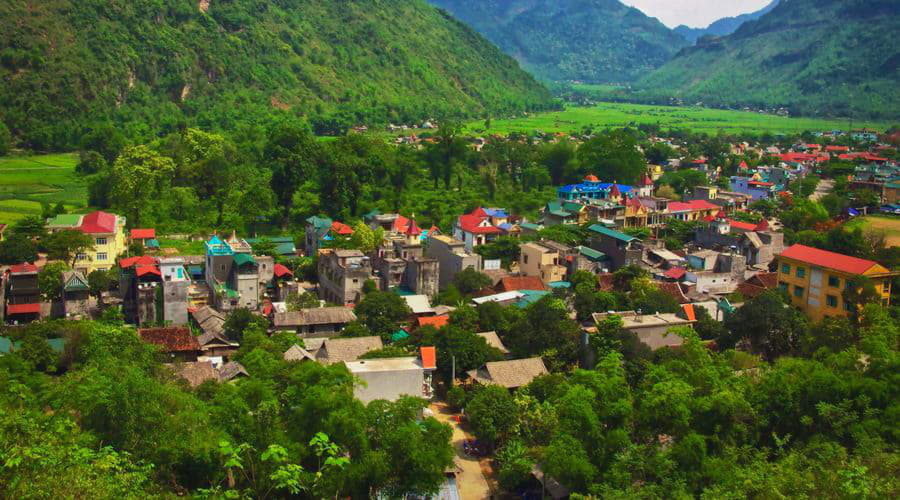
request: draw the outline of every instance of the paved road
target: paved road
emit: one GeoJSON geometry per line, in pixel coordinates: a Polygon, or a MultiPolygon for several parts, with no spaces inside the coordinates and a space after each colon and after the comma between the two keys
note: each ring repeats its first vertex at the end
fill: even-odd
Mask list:
{"type": "Polygon", "coordinates": [[[813,201],[818,201],[826,195],[831,192],[834,186],[835,182],[830,179],[821,179],[816,188],[815,192],[810,195],[809,199],[813,201]]]}
{"type": "Polygon", "coordinates": [[[444,402],[436,402],[429,405],[436,419],[451,426],[453,430],[452,442],[457,454],[457,463],[462,467],[462,473],[457,475],[457,484],[461,500],[478,500],[490,498],[491,494],[489,485],[482,472],[482,465],[478,459],[467,456],[463,450],[463,441],[468,438],[461,425],[450,419],[453,415],[444,402]]]}

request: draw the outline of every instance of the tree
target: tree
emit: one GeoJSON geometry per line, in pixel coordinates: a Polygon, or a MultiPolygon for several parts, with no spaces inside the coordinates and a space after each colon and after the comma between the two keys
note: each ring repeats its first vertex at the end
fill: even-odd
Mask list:
{"type": "Polygon", "coordinates": [[[9,265],[30,262],[34,262],[37,258],[37,248],[33,241],[25,235],[12,233],[9,237],[0,242],[0,264],[5,264],[9,265]]]}
{"type": "Polygon", "coordinates": [[[646,162],[638,147],[636,139],[630,132],[621,129],[603,133],[587,141],[578,150],[578,156],[583,173],[592,173],[609,182],[615,182],[630,185],[636,185],[646,172],[646,162]]]}
{"type": "Polygon", "coordinates": [[[845,288],[842,294],[846,310],[850,312],[851,317],[856,323],[864,306],[869,303],[875,303],[877,304],[881,302],[881,295],[870,278],[865,276],[857,275],[847,281],[845,288]]]}
{"type": "Polygon", "coordinates": [[[278,257],[277,247],[274,242],[270,239],[266,237],[261,237],[257,242],[252,245],[254,254],[274,257],[278,257]]]}
{"type": "Polygon", "coordinates": [[[109,271],[93,270],[87,277],[91,295],[92,295],[99,299],[102,293],[108,291],[113,280],[111,276],[111,272],[109,271]]]}
{"type": "Polygon", "coordinates": [[[12,137],[10,132],[6,125],[0,120],[0,157],[8,154],[12,146],[12,137]]]}
{"type": "Polygon", "coordinates": [[[314,294],[307,292],[292,293],[287,296],[286,300],[288,311],[298,311],[302,309],[317,308],[321,305],[320,300],[314,294]]]}
{"type": "Polygon", "coordinates": [[[563,141],[553,144],[549,144],[542,146],[539,152],[539,162],[547,168],[552,182],[556,185],[560,185],[567,180],[574,180],[577,169],[577,162],[576,149],[574,145],[568,141],[563,141]]]}
{"type": "Polygon", "coordinates": [[[38,277],[38,287],[44,300],[51,301],[59,299],[62,292],[62,273],[68,269],[67,264],[60,262],[50,262],[43,267],[39,272],[38,277]]]}
{"type": "Polygon", "coordinates": [[[517,420],[517,409],[513,398],[505,388],[495,385],[477,386],[466,408],[466,412],[473,432],[477,439],[493,446],[504,441],[515,425],[517,420]]]}
{"type": "Polygon", "coordinates": [[[476,247],[475,252],[479,254],[485,259],[491,260],[495,259],[499,259],[504,267],[508,268],[513,261],[518,261],[520,254],[520,242],[519,238],[506,236],[501,236],[490,242],[476,247]]]}
{"type": "Polygon", "coordinates": [[[350,243],[352,247],[365,253],[369,253],[380,247],[384,238],[384,230],[380,227],[374,230],[363,222],[359,222],[353,226],[353,233],[350,239],[350,243]]]}
{"type": "Polygon", "coordinates": [[[588,321],[593,313],[614,310],[616,307],[616,300],[614,295],[608,292],[597,290],[596,286],[589,283],[579,283],[575,288],[574,299],[573,299],[578,321],[588,321]]]}
{"type": "Polygon", "coordinates": [[[465,269],[454,276],[453,281],[454,286],[464,295],[470,295],[483,289],[491,285],[492,281],[488,276],[470,267],[465,269]]]}
{"type": "Polygon", "coordinates": [[[443,178],[445,189],[450,189],[450,183],[454,166],[463,160],[468,152],[468,148],[465,139],[461,137],[462,126],[458,122],[449,121],[442,123],[435,134],[436,141],[426,149],[426,157],[434,184],[436,189],[439,179],[443,178]]]}
{"type": "Polygon", "coordinates": [[[681,198],[672,186],[666,184],[662,184],[656,191],[655,195],[658,197],[664,198],[677,201],[681,199],[681,198]]]}
{"type": "Polygon", "coordinates": [[[94,238],[87,234],[77,230],[68,229],[64,229],[51,234],[43,240],[43,245],[47,251],[49,259],[60,260],[65,262],[70,266],[74,266],[77,260],[79,254],[83,254],[94,247],[94,238]]]}
{"type": "Polygon", "coordinates": [[[223,332],[228,339],[236,342],[241,343],[246,333],[251,330],[260,331],[264,333],[268,330],[268,322],[265,317],[256,314],[245,308],[238,308],[229,313],[223,325],[223,332]]]}
{"type": "Polygon", "coordinates": [[[110,186],[110,197],[113,205],[124,210],[133,227],[140,227],[142,222],[142,216],[146,213],[148,205],[163,189],[175,171],[175,164],[171,158],[165,157],[145,146],[126,147],[116,160],[111,169],[110,186]]]}
{"type": "Polygon", "coordinates": [[[374,335],[389,336],[397,331],[400,327],[400,322],[410,317],[412,313],[405,301],[398,295],[392,292],[375,291],[365,296],[357,305],[354,310],[359,319],[374,335]]]}
{"type": "Polygon", "coordinates": [[[281,207],[281,219],[282,227],[287,228],[293,203],[294,195],[306,177],[312,175],[316,170],[317,163],[322,153],[319,145],[306,123],[287,121],[277,126],[270,136],[264,152],[264,161],[272,172],[271,183],[271,188],[275,195],[277,205],[281,207]]]}
{"type": "Polygon", "coordinates": [[[541,461],[543,471],[547,474],[574,491],[585,492],[597,476],[597,469],[592,463],[583,445],[576,439],[570,435],[562,434],[551,441],[544,451],[541,461]]]}
{"type": "Polygon", "coordinates": [[[119,128],[107,123],[91,126],[91,130],[82,136],[80,147],[82,151],[99,153],[107,164],[112,164],[126,145],[126,141],[119,128]]]}
{"type": "Polygon", "coordinates": [[[800,345],[800,341],[806,334],[808,323],[802,313],[786,304],[780,291],[770,290],[748,301],[725,321],[729,334],[724,338],[720,338],[716,343],[722,348],[731,348],[740,340],[747,340],[755,352],[762,353],[767,360],[773,360],[781,356],[796,353],[800,345]]]}
{"type": "Polygon", "coordinates": [[[10,235],[20,235],[28,238],[32,240],[39,240],[47,236],[47,232],[44,220],[38,216],[27,216],[14,223],[10,229],[10,235]]]}
{"type": "Polygon", "coordinates": [[[487,362],[503,360],[503,355],[499,350],[487,344],[486,340],[471,331],[453,325],[445,327],[431,335],[427,335],[422,340],[422,345],[434,345],[438,353],[438,371],[449,380],[455,366],[457,376],[470,370],[479,368],[487,362]]]}

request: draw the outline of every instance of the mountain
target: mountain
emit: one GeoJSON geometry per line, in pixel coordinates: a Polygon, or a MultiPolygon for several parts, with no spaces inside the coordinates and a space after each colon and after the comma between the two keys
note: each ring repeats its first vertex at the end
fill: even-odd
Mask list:
{"type": "Polygon", "coordinates": [[[503,50],[517,59],[524,68],[541,78],[554,81],[577,80],[597,83],[632,81],[642,74],[661,65],[688,43],[656,19],[647,16],[637,9],[629,7],[615,0],[431,0],[433,4],[445,9],[483,34],[503,50]]]}
{"type": "Polygon", "coordinates": [[[273,114],[305,114],[322,132],[360,123],[406,123],[431,117],[500,115],[554,106],[550,92],[519,67],[517,63],[470,28],[421,0],[33,0],[0,1],[0,116],[26,146],[40,148],[73,144],[93,121],[109,121],[120,125],[129,137],[146,137],[191,123],[213,128],[234,128],[243,123],[258,123],[273,114]]]}
{"type": "Polygon", "coordinates": [[[794,114],[822,116],[865,116],[871,118],[895,118],[900,116],[900,47],[895,40],[900,28],[900,3],[896,0],[783,0],[772,11],[757,20],[745,23],[734,33],[726,37],[700,40],[698,45],[681,50],[675,58],[637,83],[632,97],[638,100],[664,102],[673,97],[692,102],[701,101],[707,105],[732,107],[745,106],[764,108],[786,107],[794,114]]]}
{"type": "Polygon", "coordinates": [[[696,43],[698,39],[706,35],[725,36],[734,32],[745,22],[758,19],[772,10],[777,6],[780,0],[773,0],[769,5],[755,12],[744,14],[738,16],[722,18],[714,22],[705,28],[693,28],[683,25],[676,27],[674,31],[692,43],[696,43]]]}

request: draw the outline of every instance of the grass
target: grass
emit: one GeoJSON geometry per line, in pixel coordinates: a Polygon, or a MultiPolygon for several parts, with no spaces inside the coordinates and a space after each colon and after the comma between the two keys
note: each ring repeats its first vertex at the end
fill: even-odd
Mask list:
{"type": "MultiPolygon", "coordinates": [[[[483,120],[470,123],[467,128],[470,133],[507,135],[512,132],[529,132],[537,130],[545,132],[574,132],[589,127],[596,129],[615,128],[645,124],[658,124],[663,128],[682,128],[713,134],[723,131],[727,133],[758,133],[787,134],[838,129],[846,130],[850,124],[845,120],[806,118],[792,118],[741,111],[731,111],[706,108],[632,104],[626,103],[603,103],[596,106],[586,107],[570,106],[563,111],[538,113],[525,117],[510,119],[492,119],[490,130],[485,129],[483,120]]],[[[885,131],[890,124],[878,122],[854,122],[854,128],[865,127],[885,131]]]]}
{"type": "Polygon", "coordinates": [[[887,246],[900,246],[900,217],[880,215],[872,215],[854,219],[844,226],[851,229],[858,227],[862,227],[865,232],[873,232],[884,233],[887,246]]]}
{"type": "Polygon", "coordinates": [[[75,173],[75,166],[78,161],[78,155],[73,153],[27,156],[0,157],[0,223],[10,223],[29,215],[41,215],[43,203],[54,204],[61,202],[70,210],[76,210],[87,206],[87,191],[84,179],[75,173]]]}
{"type": "Polygon", "coordinates": [[[206,251],[204,241],[195,241],[179,240],[160,237],[158,239],[161,249],[170,248],[175,248],[180,255],[205,255],[206,251]]]}

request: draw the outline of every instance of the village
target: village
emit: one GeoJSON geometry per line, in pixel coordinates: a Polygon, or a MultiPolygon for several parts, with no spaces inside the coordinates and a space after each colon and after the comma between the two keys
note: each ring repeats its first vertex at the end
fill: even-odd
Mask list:
{"type": "MultiPolygon", "coordinates": [[[[523,216],[505,208],[477,206],[456,215],[451,228],[420,224],[414,214],[371,211],[358,220],[339,221],[320,214],[303,220],[303,237],[243,235],[230,231],[202,235],[203,254],[184,254],[161,245],[155,228],[133,227],[124,215],[104,211],[60,214],[43,222],[46,235],[81,233],[91,242],[73,249],[70,261],[41,258],[3,267],[0,276],[0,319],[7,333],[39,321],[120,318],[157,351],[171,371],[193,389],[205,383],[238,383],[254,374],[235,357],[247,335],[234,325],[258,325],[268,335],[288,335],[296,341],[283,352],[283,360],[293,363],[343,364],[356,381],[352,394],[363,403],[414,396],[430,402],[425,412],[451,425],[458,454],[439,498],[485,498],[497,491],[490,458],[495,444],[467,424],[467,417],[478,418],[464,403],[479,386],[499,387],[511,394],[541,377],[578,367],[591,370],[599,360],[595,344],[619,335],[637,342],[643,351],[677,350],[696,337],[710,351],[725,349],[716,333],[748,303],[774,293],[813,322],[855,315],[863,305],[853,291],[864,286],[876,294],[866,300],[890,307],[893,281],[900,275],[887,264],[803,244],[794,234],[787,242],[781,216],[793,200],[827,197],[835,180],[820,178],[832,159],[855,163],[853,172],[840,173],[851,190],[871,192],[876,202],[849,203],[818,229],[827,232],[852,219],[877,212],[889,217],[900,214],[900,164],[880,154],[891,148],[870,131],[857,131],[852,138],[857,147],[799,143],[787,148],[730,144],[731,152],[769,158],[772,162],[752,167],[741,161],[734,176],[708,165],[705,157],[673,158],[649,164],[636,186],[587,174],[579,183],[560,185],[535,218],[523,216]],[[701,171],[708,182],[690,187],[679,197],[658,181],[669,172],[701,171]],[[532,330],[516,329],[523,320],[532,330]],[[814,175],[818,183],[803,182],[814,175]]],[[[533,478],[555,499],[567,496],[567,487],[535,467],[533,478]]],[[[0,356],[23,349],[22,342],[9,335],[0,337],[0,356]]],[[[743,338],[735,349],[765,356],[765,349],[743,338]]],[[[67,338],[50,338],[47,347],[59,356],[66,350],[67,338]]],[[[419,137],[397,138],[397,143],[418,145],[419,137]]],[[[653,139],[677,150],[679,144],[668,138],[653,139]]],[[[838,138],[845,133],[831,130],[816,137],[838,138]]],[[[468,146],[477,150],[485,140],[476,138],[468,146]]],[[[16,230],[0,226],[0,239],[16,230]]]]}

